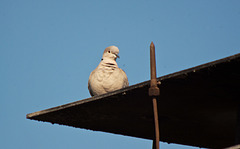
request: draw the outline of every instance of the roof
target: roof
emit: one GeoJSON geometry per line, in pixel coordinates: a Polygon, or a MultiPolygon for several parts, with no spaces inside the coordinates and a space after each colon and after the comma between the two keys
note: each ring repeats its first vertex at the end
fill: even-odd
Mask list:
{"type": "MultiPolygon", "coordinates": [[[[240,93],[240,53],[235,55],[188,69],[157,78],[161,84],[159,85],[160,91],[160,96],[158,100],[158,104],[160,128],[160,140],[164,142],[211,148],[221,148],[234,145],[237,122],[237,115],[240,93]]],[[[112,92],[106,94],[85,99],[33,113],[27,115],[28,119],[54,123],[81,128],[118,134],[147,139],[153,139],[154,135],[154,127],[152,101],[148,94],[148,89],[150,86],[150,81],[146,81],[123,89],[112,92]]]]}

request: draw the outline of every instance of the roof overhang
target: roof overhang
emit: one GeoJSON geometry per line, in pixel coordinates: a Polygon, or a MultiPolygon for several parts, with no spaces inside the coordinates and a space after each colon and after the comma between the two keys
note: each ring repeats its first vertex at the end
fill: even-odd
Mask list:
{"type": "MultiPolygon", "coordinates": [[[[222,148],[234,145],[237,126],[237,116],[240,99],[240,53],[232,56],[198,66],[161,77],[157,79],[161,83],[160,87],[160,97],[158,101],[160,128],[160,140],[164,142],[211,148],[222,148]]],[[[146,81],[123,89],[112,92],[106,94],[85,99],[41,111],[35,112],[27,115],[28,119],[36,120],[87,129],[112,133],[148,139],[153,139],[154,135],[154,127],[152,107],[152,101],[148,94],[148,89],[150,85],[150,81],[146,81]]]]}

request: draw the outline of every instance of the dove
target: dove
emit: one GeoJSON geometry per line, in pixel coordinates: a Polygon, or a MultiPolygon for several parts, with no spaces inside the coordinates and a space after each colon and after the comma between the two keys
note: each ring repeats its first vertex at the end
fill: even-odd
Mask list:
{"type": "Polygon", "coordinates": [[[119,58],[118,53],[119,55],[119,51],[118,47],[114,46],[109,46],[104,50],[103,55],[101,61],[95,70],[93,70],[90,74],[88,82],[88,88],[91,96],[99,95],[114,91],[125,87],[129,86],[129,84],[127,76],[125,72],[120,68],[118,66],[116,59],[119,58]]]}

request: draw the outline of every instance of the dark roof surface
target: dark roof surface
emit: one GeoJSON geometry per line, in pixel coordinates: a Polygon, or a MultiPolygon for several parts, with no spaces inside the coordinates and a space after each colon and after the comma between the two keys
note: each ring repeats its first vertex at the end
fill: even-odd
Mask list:
{"type": "MultiPolygon", "coordinates": [[[[240,102],[240,53],[238,54],[215,61],[158,78],[158,81],[161,81],[160,90],[160,96],[158,103],[160,126],[160,140],[164,142],[211,148],[221,148],[234,145],[235,137],[238,106],[240,102]]],[[[102,95],[80,100],[75,102],[28,114],[26,118],[30,119],[88,129],[148,139],[153,139],[154,133],[154,128],[152,106],[152,101],[148,94],[148,89],[151,83],[147,81],[126,88],[102,95]]]]}

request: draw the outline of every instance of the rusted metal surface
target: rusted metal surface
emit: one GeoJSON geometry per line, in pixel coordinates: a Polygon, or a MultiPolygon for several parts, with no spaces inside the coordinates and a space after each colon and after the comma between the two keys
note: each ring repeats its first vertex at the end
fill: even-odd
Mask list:
{"type": "MultiPolygon", "coordinates": [[[[232,56],[212,62],[164,76],[156,79],[161,82],[161,100],[156,100],[160,106],[158,113],[159,117],[161,137],[160,140],[164,142],[210,148],[226,148],[235,144],[235,135],[237,128],[237,116],[238,106],[240,102],[240,78],[240,53],[232,56]]],[[[146,81],[114,92],[81,100],[71,103],[33,113],[27,115],[28,119],[36,120],[87,129],[125,135],[130,136],[154,140],[154,128],[153,111],[151,99],[148,94],[148,90],[150,86],[150,81],[146,81]]]]}
{"type": "Polygon", "coordinates": [[[149,92],[149,96],[152,96],[150,97],[154,96],[156,97],[160,95],[160,91],[157,85],[156,72],[156,67],[155,52],[155,44],[154,46],[153,41],[150,46],[150,62],[151,76],[150,85],[149,92]]]}
{"type": "Polygon", "coordinates": [[[152,97],[153,106],[154,122],[155,126],[154,131],[155,129],[155,134],[153,142],[153,149],[159,149],[159,145],[160,135],[159,128],[158,111],[157,98],[159,97],[160,93],[159,89],[157,85],[156,72],[156,68],[155,51],[155,46],[152,41],[150,48],[150,61],[151,81],[149,91],[149,96],[152,97]]]}
{"type": "Polygon", "coordinates": [[[156,97],[152,97],[153,99],[152,98],[153,106],[154,121],[155,126],[154,124],[155,128],[154,127],[155,132],[155,138],[153,140],[153,149],[158,149],[160,148],[159,144],[160,138],[159,126],[158,115],[157,100],[157,99],[156,97]]]}

